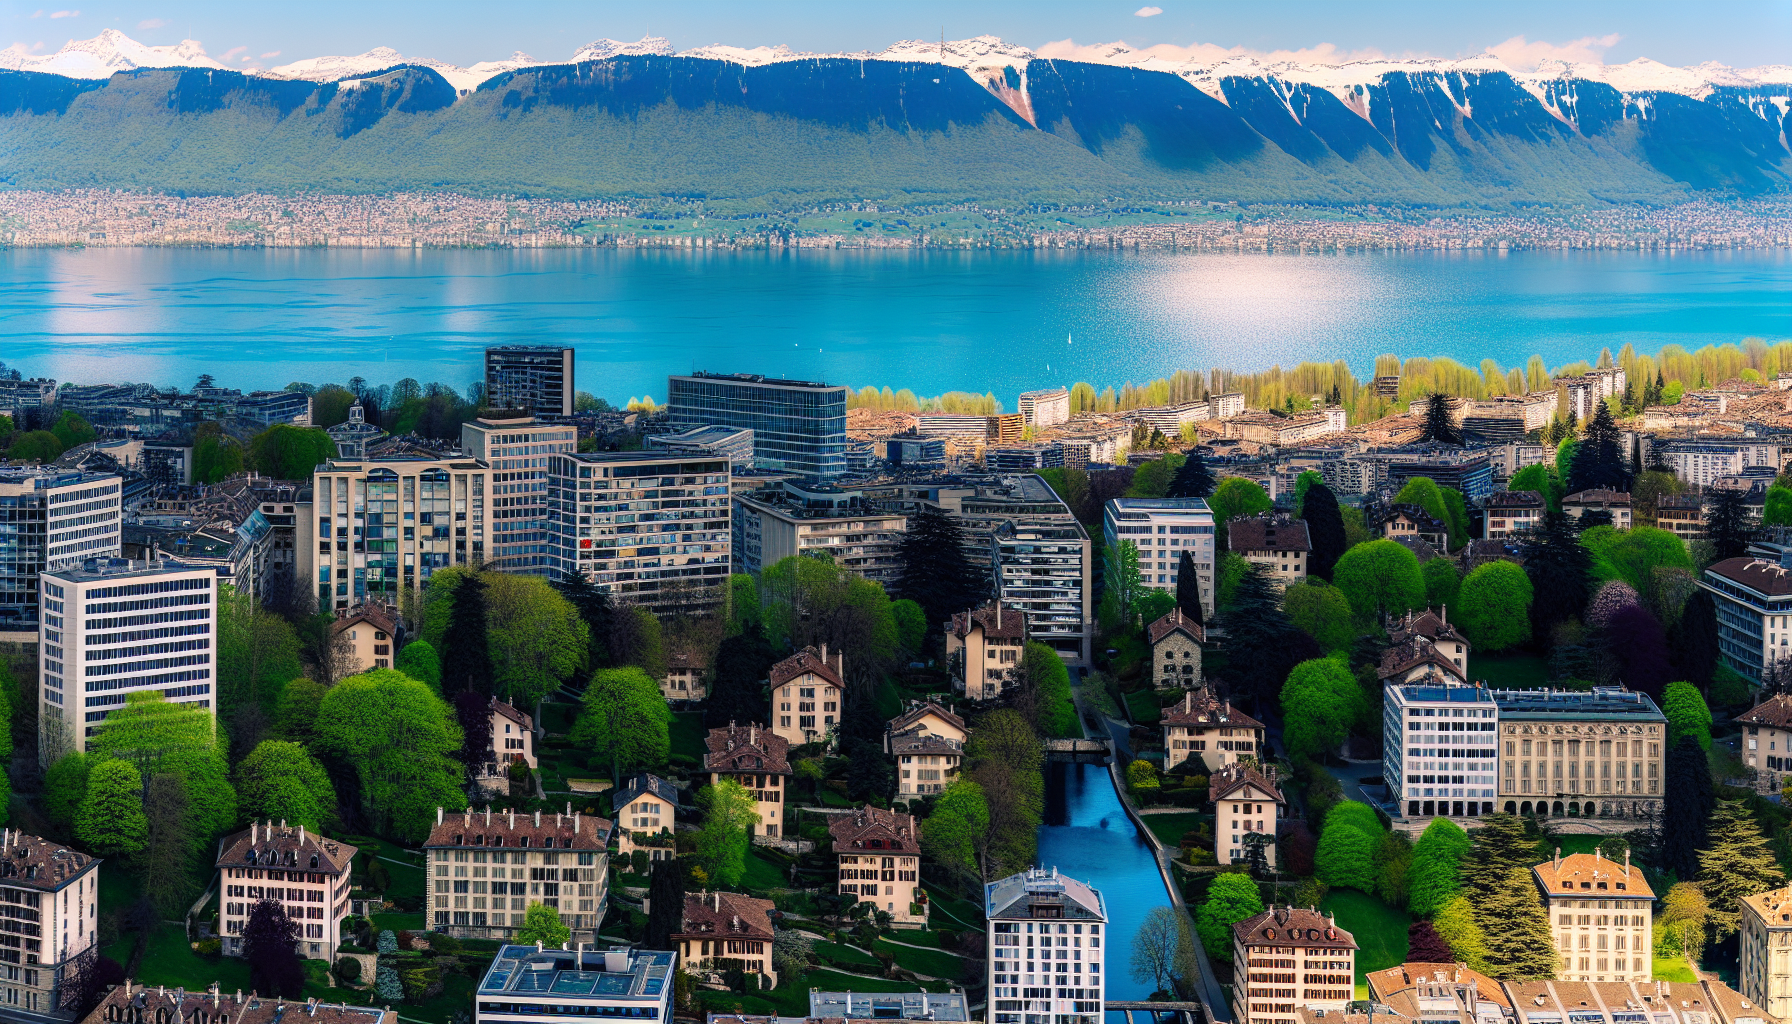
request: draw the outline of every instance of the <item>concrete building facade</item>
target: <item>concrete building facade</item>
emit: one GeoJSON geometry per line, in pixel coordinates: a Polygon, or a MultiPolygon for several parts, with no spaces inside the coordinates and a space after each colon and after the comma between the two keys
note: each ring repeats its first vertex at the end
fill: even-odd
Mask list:
{"type": "Polygon", "coordinates": [[[41,573],[95,558],[109,558],[121,555],[122,479],[115,475],[0,466],[0,518],[6,542],[0,545],[0,639],[26,643],[35,642],[38,629],[38,581],[41,573]]]}
{"type": "Polygon", "coordinates": [[[435,568],[486,562],[489,469],[476,459],[398,458],[329,461],[315,468],[310,509],[301,508],[297,529],[300,578],[312,580],[320,609],[340,612],[372,600],[397,606],[401,591],[424,588],[435,568]]]}
{"type": "Polygon", "coordinates": [[[548,519],[548,457],[578,451],[577,427],[570,425],[548,424],[533,418],[479,418],[462,426],[462,451],[485,464],[489,470],[489,565],[499,571],[549,576],[554,566],[553,540],[548,519]]]}
{"type": "Polygon", "coordinates": [[[243,954],[243,933],[256,904],[266,899],[282,903],[286,914],[300,928],[300,953],[308,959],[332,959],[341,940],[340,923],[350,913],[350,867],[358,848],[320,835],[301,826],[254,821],[249,829],[221,839],[216,863],[224,952],[235,957],[243,954]]]}
{"type": "Polygon", "coordinates": [[[988,962],[989,1024],[1102,1024],[1105,1011],[1105,959],[1108,911],[1100,890],[1051,869],[1031,869],[985,885],[985,913],[990,929],[990,958],[988,962]]]}
{"type": "Polygon", "coordinates": [[[769,671],[775,734],[793,747],[818,742],[832,742],[833,734],[844,713],[844,652],[836,650],[830,655],[825,643],[821,648],[807,647],[773,665],[769,671]]]}
{"type": "Polygon", "coordinates": [[[82,994],[79,984],[82,974],[93,967],[99,955],[98,898],[101,859],[14,829],[0,830],[0,902],[5,904],[6,927],[0,930],[0,1015],[15,1021],[72,1020],[82,994]]]}
{"type": "Polygon", "coordinates": [[[1175,593],[1179,577],[1180,555],[1189,551],[1200,579],[1200,591],[1204,617],[1214,615],[1214,515],[1204,499],[1168,499],[1119,498],[1110,500],[1104,508],[1104,544],[1113,548],[1128,540],[1138,547],[1141,573],[1148,588],[1175,593]]]}
{"type": "Polygon", "coordinates": [[[1654,895],[1640,868],[1631,868],[1627,855],[1622,863],[1604,858],[1597,852],[1562,857],[1558,848],[1554,858],[1531,869],[1549,916],[1552,937],[1562,962],[1561,980],[1587,982],[1649,982],[1653,976],[1652,918],[1654,895]]]}
{"type": "Polygon", "coordinates": [[[834,477],[846,473],[846,387],[741,374],[698,373],[668,378],[669,422],[680,431],[713,425],[753,430],[755,467],[793,470],[810,477],[834,477]]]}
{"type": "Polygon", "coordinates": [[[607,908],[608,848],[613,823],[592,815],[490,810],[446,813],[438,807],[437,821],[424,843],[427,868],[426,914],[431,929],[459,938],[508,940],[523,924],[528,904],[538,902],[555,909],[572,933],[572,943],[593,944],[607,908]]]}
{"type": "Polygon", "coordinates": [[[517,345],[492,347],[485,350],[486,407],[493,409],[525,410],[533,415],[549,414],[567,416],[574,415],[576,397],[574,349],[570,347],[517,345]]]}

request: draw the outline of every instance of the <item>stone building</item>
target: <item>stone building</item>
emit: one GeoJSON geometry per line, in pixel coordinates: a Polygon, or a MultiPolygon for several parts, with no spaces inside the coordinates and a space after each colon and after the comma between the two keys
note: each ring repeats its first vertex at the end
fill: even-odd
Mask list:
{"type": "Polygon", "coordinates": [[[920,855],[919,836],[914,816],[866,805],[851,815],[835,816],[828,826],[837,860],[839,893],[857,898],[858,902],[869,902],[890,915],[892,923],[900,927],[921,927],[927,923],[928,900],[919,880],[920,855]]]}
{"type": "Polygon", "coordinates": [[[1312,908],[1276,907],[1233,925],[1235,971],[1245,974],[1234,993],[1234,1019],[1241,1024],[1295,1024],[1297,1007],[1310,1007],[1340,1014],[1354,997],[1354,964],[1357,947],[1352,934],[1337,927],[1334,918],[1312,908]]]}
{"type": "Polygon", "coordinates": [[[1204,686],[1201,645],[1206,635],[1204,627],[1190,618],[1178,607],[1151,623],[1147,629],[1147,638],[1151,648],[1152,674],[1157,689],[1195,689],[1204,686]]]}
{"type": "Polygon", "coordinates": [[[1590,692],[1542,690],[1493,690],[1498,709],[1500,749],[1499,795],[1503,811],[1553,817],[1643,817],[1661,809],[1666,718],[1647,695],[1618,687],[1596,687],[1590,692]]]}
{"type": "Polygon", "coordinates": [[[759,725],[737,726],[731,722],[728,727],[709,730],[705,740],[707,749],[704,768],[712,785],[726,778],[736,781],[754,795],[759,818],[751,833],[771,838],[781,837],[784,812],[783,793],[787,790],[792,771],[789,761],[789,741],[759,725]]]}
{"type": "Polygon", "coordinates": [[[91,969],[99,954],[97,911],[101,859],[14,829],[0,830],[0,901],[5,902],[6,927],[0,931],[0,998],[5,1004],[0,1016],[19,1021],[70,1020],[81,994],[73,983],[84,971],[91,969]]]}
{"type": "Polygon", "coordinates": [[[300,953],[311,959],[331,959],[341,941],[340,922],[349,914],[350,868],[358,848],[285,823],[256,822],[248,829],[223,838],[216,861],[221,898],[220,915],[224,952],[232,956],[242,955],[242,934],[256,903],[267,899],[281,902],[288,917],[300,927],[300,953]]]}
{"type": "Polygon", "coordinates": [[[557,910],[576,944],[593,942],[607,908],[608,846],[613,824],[604,818],[570,812],[566,814],[485,810],[446,814],[438,807],[437,821],[425,842],[429,888],[426,909],[431,928],[458,938],[507,940],[522,926],[528,904],[538,902],[557,910]]]}
{"type": "Polygon", "coordinates": [[[1739,986],[1742,996],[1781,1020],[1792,1017],[1792,888],[1779,888],[1747,897],[1740,901],[1739,986]]]}
{"type": "Polygon", "coordinates": [[[1782,694],[1773,695],[1743,714],[1736,716],[1735,721],[1742,727],[1743,741],[1741,755],[1745,764],[1756,772],[1759,783],[1772,792],[1778,792],[1792,773],[1792,695],[1782,694]]]}
{"type": "Polygon", "coordinates": [[[1558,976],[1565,981],[1598,982],[1648,982],[1652,976],[1651,915],[1655,896],[1640,868],[1631,868],[1627,854],[1623,863],[1604,858],[1598,852],[1562,857],[1558,848],[1555,857],[1531,869],[1549,915],[1551,934],[1562,963],[1558,976]]]}

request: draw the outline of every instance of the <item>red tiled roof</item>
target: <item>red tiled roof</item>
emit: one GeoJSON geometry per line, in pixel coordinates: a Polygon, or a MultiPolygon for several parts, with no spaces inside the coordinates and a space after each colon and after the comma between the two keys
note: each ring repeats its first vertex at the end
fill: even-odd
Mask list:
{"type": "Polygon", "coordinates": [[[282,824],[256,823],[251,828],[225,837],[215,864],[219,867],[276,867],[285,866],[331,874],[339,874],[348,870],[358,847],[319,835],[315,830],[282,824]],[[310,863],[313,856],[317,856],[317,864],[310,863]]]}
{"type": "Polygon", "coordinates": [[[790,774],[788,741],[762,726],[752,724],[741,726],[731,723],[728,727],[709,730],[705,738],[706,748],[705,769],[713,772],[790,774]]]}
{"type": "Polygon", "coordinates": [[[882,851],[916,853],[919,849],[919,837],[912,815],[865,805],[852,815],[835,815],[828,827],[833,840],[833,851],[838,854],[851,854],[869,851],[882,851]]]}
{"type": "Polygon", "coordinates": [[[1462,668],[1457,666],[1452,659],[1436,649],[1432,640],[1421,635],[1414,635],[1402,643],[1383,651],[1380,666],[1380,679],[1388,679],[1421,665],[1429,664],[1440,668],[1460,681],[1466,681],[1466,676],[1462,668]]]}
{"type": "Polygon", "coordinates": [[[1276,907],[1233,925],[1234,936],[1243,944],[1270,944],[1347,949],[1358,948],[1352,935],[1337,927],[1334,920],[1310,908],[1276,907]]]}
{"type": "Polygon", "coordinates": [[[600,817],[586,814],[498,811],[488,810],[457,812],[443,815],[440,824],[435,825],[424,843],[424,847],[513,847],[548,848],[550,838],[554,849],[595,850],[606,848],[612,829],[612,822],[600,817]]]}
{"type": "Polygon", "coordinates": [[[1483,499],[1484,507],[1491,509],[1532,509],[1540,511],[1545,507],[1545,501],[1541,493],[1533,490],[1519,490],[1517,491],[1494,491],[1483,499]]]}
{"type": "Polygon", "coordinates": [[[805,673],[812,673],[837,686],[843,687],[843,652],[835,651],[830,658],[826,650],[808,646],[772,666],[769,672],[769,679],[773,686],[781,685],[805,673]]]}
{"type": "Polygon", "coordinates": [[[1235,728],[1264,728],[1263,724],[1230,705],[1229,701],[1222,703],[1206,688],[1186,693],[1181,702],[1163,710],[1160,724],[1169,725],[1222,725],[1235,728]]]}
{"type": "Polygon", "coordinates": [[[1735,721],[1755,725],[1764,725],[1781,728],[1792,728],[1792,695],[1784,694],[1776,694],[1743,714],[1736,716],[1735,721]]]}
{"type": "Polygon", "coordinates": [[[1173,633],[1182,632],[1198,643],[1205,641],[1205,631],[1203,626],[1186,616],[1178,606],[1150,624],[1148,628],[1148,642],[1153,646],[1173,633]]]}
{"type": "Polygon", "coordinates": [[[1708,573],[1720,576],[1766,595],[1781,596],[1792,594],[1792,570],[1783,569],[1777,562],[1745,557],[1725,559],[1707,568],[1708,573]]]}
{"type": "Polygon", "coordinates": [[[332,629],[339,633],[352,626],[363,621],[386,633],[390,636],[396,633],[396,625],[391,611],[378,604],[366,604],[352,610],[345,616],[332,623],[332,629]]]}
{"type": "Polygon", "coordinates": [[[686,895],[680,929],[672,938],[711,938],[718,935],[769,940],[775,935],[769,914],[774,908],[773,901],[727,892],[708,892],[686,895]]]}
{"type": "Polygon", "coordinates": [[[1269,799],[1278,804],[1286,803],[1273,779],[1245,765],[1234,763],[1222,766],[1210,775],[1209,801],[1216,803],[1232,794],[1248,787],[1253,787],[1266,793],[1269,799]]]}
{"type": "Polygon", "coordinates": [[[99,863],[101,859],[11,828],[0,832],[0,876],[4,885],[55,892],[99,863]]]}
{"type": "Polygon", "coordinates": [[[1025,633],[1025,614],[1022,610],[992,602],[984,607],[969,611],[954,613],[949,626],[950,632],[961,638],[968,636],[973,627],[980,628],[986,637],[1021,638],[1025,633]]]}
{"type": "Polygon", "coordinates": [[[934,715],[962,731],[966,730],[966,725],[963,719],[935,703],[930,701],[919,704],[891,720],[888,724],[889,731],[900,733],[930,714],[934,715]]]}
{"type": "Polygon", "coordinates": [[[533,725],[531,716],[504,702],[497,700],[494,696],[490,703],[490,711],[520,725],[526,731],[532,730],[533,725]]]}

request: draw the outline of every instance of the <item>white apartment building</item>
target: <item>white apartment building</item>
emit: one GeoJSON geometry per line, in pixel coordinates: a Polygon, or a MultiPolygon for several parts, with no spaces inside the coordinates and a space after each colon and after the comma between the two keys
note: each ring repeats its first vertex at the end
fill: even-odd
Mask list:
{"type": "Polygon", "coordinates": [[[72,1020],[82,974],[93,967],[99,949],[97,919],[99,859],[15,829],[0,830],[0,902],[6,905],[7,928],[0,930],[0,995],[6,1019],[18,1021],[72,1020]]]}
{"type": "Polygon", "coordinates": [[[1720,653],[1726,663],[1749,679],[1759,679],[1765,666],[1792,656],[1792,564],[1792,555],[1784,555],[1777,561],[1746,557],[1726,559],[1708,567],[1698,583],[1716,600],[1720,653]]]}
{"type": "Polygon", "coordinates": [[[1070,394],[1066,387],[1020,393],[1017,404],[1017,410],[1022,416],[1026,425],[1032,427],[1043,427],[1067,422],[1070,416],[1070,394]]]}
{"type": "Polygon", "coordinates": [[[1214,613],[1214,515],[1203,498],[1171,499],[1118,498],[1109,501],[1104,510],[1104,543],[1115,548],[1123,541],[1131,541],[1139,551],[1140,569],[1146,586],[1174,594],[1177,585],[1181,552],[1190,551],[1198,573],[1204,616],[1210,618],[1214,613]]]}
{"type": "Polygon", "coordinates": [[[1208,400],[1209,410],[1209,419],[1219,419],[1239,415],[1245,411],[1245,396],[1241,393],[1231,392],[1210,395],[1208,400]]]}
{"type": "Polygon", "coordinates": [[[576,813],[494,811],[490,810],[449,813],[438,807],[437,821],[424,844],[428,865],[426,912],[430,928],[460,938],[508,940],[522,926],[528,903],[540,903],[555,909],[572,932],[572,943],[592,943],[607,909],[608,845],[613,825],[608,819],[576,813]]]}
{"type": "Polygon", "coordinates": [[[300,928],[299,953],[309,959],[331,959],[342,940],[340,923],[350,912],[350,865],[359,848],[315,833],[300,825],[253,821],[251,828],[221,839],[216,864],[224,950],[228,955],[241,956],[244,930],[256,904],[264,899],[282,903],[288,918],[300,928]]]}
{"type": "Polygon", "coordinates": [[[1558,847],[1555,857],[1533,868],[1534,880],[1540,890],[1549,915],[1552,937],[1562,963],[1559,980],[1574,982],[1649,982],[1652,977],[1651,915],[1655,896],[1641,869],[1630,867],[1628,853],[1622,863],[1604,858],[1597,851],[1562,857],[1558,847]]]}
{"type": "Polygon", "coordinates": [[[313,580],[320,610],[342,611],[372,601],[397,606],[399,591],[425,588],[435,568],[486,562],[487,505],[490,471],[479,461],[461,458],[441,459],[399,457],[364,460],[330,460],[314,470],[312,505],[300,508],[296,525],[299,578],[313,580]]]}
{"type": "Polygon", "coordinates": [[[730,569],[730,464],[727,459],[644,452],[563,453],[549,458],[549,513],[555,548],[555,570],[583,574],[619,602],[651,607],[657,613],[719,606],[730,569]]]}
{"type": "Polygon", "coordinates": [[[1626,387],[1626,371],[1619,366],[1592,370],[1582,377],[1557,379],[1554,383],[1567,398],[1567,411],[1572,411],[1579,422],[1584,423],[1596,413],[1596,404],[1608,398],[1622,396],[1626,387]]]}
{"type": "Polygon", "coordinates": [[[35,642],[38,629],[38,585],[40,573],[94,558],[117,557],[121,552],[121,479],[115,475],[0,466],[0,523],[6,524],[0,549],[0,639],[26,643],[35,642]]]}
{"type": "Polygon", "coordinates": [[[462,449],[468,456],[482,461],[489,467],[489,510],[491,533],[487,560],[495,570],[543,575],[552,573],[552,544],[547,516],[547,462],[550,455],[578,451],[577,427],[570,425],[548,424],[530,417],[496,419],[482,417],[462,426],[462,449]]]}
{"type": "Polygon", "coordinates": [[[1740,899],[1739,985],[1741,993],[1775,1018],[1783,1020],[1792,1015],[1792,889],[1779,888],[1740,899]]]}
{"type": "Polygon", "coordinates": [[[1456,684],[1427,683],[1384,686],[1384,779],[1406,818],[1473,817],[1493,812],[1497,790],[1499,709],[1490,690],[1481,687],[1456,684]]]}
{"type": "Polygon", "coordinates": [[[1744,468],[1752,466],[1768,466],[1777,469],[1780,464],[1780,444],[1760,441],[1693,441],[1656,444],[1650,447],[1649,460],[1669,466],[1683,482],[1703,488],[1711,486],[1720,477],[1740,474],[1744,468]]]}
{"type": "Polygon", "coordinates": [[[111,711],[124,705],[129,694],[150,690],[175,703],[213,708],[218,573],[213,569],[165,560],[150,562],[108,558],[42,574],[43,611],[38,643],[40,664],[40,758],[46,766],[67,752],[86,750],[88,740],[111,711]]]}
{"type": "Polygon", "coordinates": [[[1084,882],[1064,876],[1053,868],[1028,870],[985,885],[985,910],[990,929],[991,955],[987,965],[989,1009],[986,1018],[990,1024],[1102,1024],[1105,1008],[1104,957],[1108,915],[1101,893],[1084,882]]]}

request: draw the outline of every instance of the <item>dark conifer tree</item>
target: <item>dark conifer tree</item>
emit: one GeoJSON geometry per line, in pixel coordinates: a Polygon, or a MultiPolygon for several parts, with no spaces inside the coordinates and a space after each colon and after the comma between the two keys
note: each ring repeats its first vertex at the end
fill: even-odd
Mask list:
{"type": "Polygon", "coordinates": [[[1195,448],[1188,452],[1186,460],[1172,479],[1166,495],[1171,498],[1205,498],[1211,495],[1215,486],[1215,479],[1199,449],[1195,448]]]}
{"type": "Polygon", "coordinates": [[[464,576],[453,591],[448,628],[445,633],[440,660],[442,669],[442,690],[446,695],[468,690],[490,696],[494,688],[494,678],[487,638],[486,586],[479,574],[473,571],[464,576]]]}
{"type": "Polygon", "coordinates": [[[769,668],[779,659],[759,624],[753,622],[741,634],[723,640],[717,651],[711,695],[704,708],[706,726],[713,728],[726,726],[730,723],[771,725],[766,691],[769,668]]]}
{"type": "Polygon", "coordinates": [[[1237,588],[1234,603],[1225,614],[1228,673],[1233,682],[1235,696],[1254,699],[1260,707],[1275,707],[1283,684],[1296,663],[1325,656],[1311,636],[1296,627],[1280,606],[1281,593],[1263,564],[1251,562],[1237,588]]]}
{"type": "Polygon", "coordinates": [[[962,532],[957,523],[944,512],[929,506],[924,506],[911,516],[897,552],[898,574],[895,583],[895,597],[916,601],[924,611],[930,632],[941,630],[951,614],[979,606],[990,598],[989,579],[967,557],[964,550],[962,532]]]}
{"type": "Polygon", "coordinates": [[[1623,449],[1622,437],[1616,426],[1607,403],[1600,402],[1573,454],[1567,487],[1569,493],[1595,488],[1606,488],[1623,491],[1629,489],[1630,477],[1623,449]]]}
{"type": "Polygon", "coordinates": [[[1718,489],[1711,493],[1706,505],[1706,517],[1707,535],[1712,543],[1714,560],[1744,557],[1753,527],[1753,522],[1741,491],[1729,489],[1718,489]]]}
{"type": "Polygon", "coordinates": [[[1455,964],[1457,960],[1450,946],[1436,931],[1430,921],[1421,919],[1409,925],[1409,948],[1405,962],[1424,964],[1455,964]]]}
{"type": "Polygon", "coordinates": [[[607,648],[613,614],[613,606],[607,592],[598,587],[582,573],[573,572],[559,574],[550,583],[573,606],[588,627],[590,638],[589,659],[592,667],[602,667],[610,665],[607,648]]]}
{"type": "Polygon", "coordinates": [[[1176,592],[1177,605],[1185,616],[1199,624],[1205,624],[1205,617],[1200,592],[1200,582],[1197,568],[1190,551],[1184,549],[1179,556],[1176,592]]]}
{"type": "Polygon", "coordinates": [[[463,731],[463,743],[458,759],[471,770],[493,760],[491,728],[491,698],[475,690],[463,690],[453,695],[451,702],[455,708],[457,720],[463,731]]]}
{"type": "Polygon", "coordinates": [[[1492,975],[1501,979],[1548,978],[1557,974],[1560,964],[1547,915],[1528,867],[1509,870],[1496,880],[1484,897],[1474,902],[1474,915],[1485,936],[1486,959],[1492,975]]]}
{"type": "Polygon", "coordinates": [[[1335,495],[1327,485],[1315,483],[1308,489],[1303,503],[1302,518],[1307,524],[1311,549],[1309,560],[1309,573],[1330,581],[1337,562],[1347,550],[1348,543],[1340,507],[1335,495]]]}
{"type": "Polygon", "coordinates": [[[1713,787],[1707,755],[1692,736],[1684,736],[1669,750],[1665,765],[1664,804],[1662,827],[1662,868],[1673,873],[1681,880],[1694,880],[1699,868],[1698,852],[1707,842],[1709,817],[1714,805],[1713,787]]]}
{"type": "Polygon", "coordinates": [[[1572,523],[1562,512],[1552,510],[1545,513],[1541,525],[1524,548],[1524,568],[1534,588],[1531,611],[1533,639],[1546,645],[1558,623],[1581,616],[1588,600],[1591,583],[1591,555],[1581,544],[1572,523]]]}
{"type": "Polygon", "coordinates": [[[289,918],[281,903],[265,899],[257,902],[251,911],[243,933],[243,955],[249,966],[251,989],[264,996],[280,996],[297,999],[302,995],[304,982],[303,964],[298,954],[300,931],[298,923],[289,918]]]}
{"type": "Polygon", "coordinates": [[[670,859],[653,862],[650,877],[648,914],[645,926],[644,949],[670,949],[671,936],[683,930],[682,913],[684,908],[686,867],[675,860],[670,859]]]}
{"type": "Polygon", "coordinates": [[[1715,599],[1706,591],[1700,588],[1689,597],[1674,628],[1670,647],[1681,675],[1704,692],[1708,690],[1718,663],[1719,649],[1715,599]]]}
{"type": "Polygon", "coordinates": [[[1529,833],[1526,821],[1517,815],[1497,813],[1482,818],[1482,825],[1471,834],[1472,847],[1461,868],[1464,892],[1473,904],[1493,892],[1515,870],[1527,871],[1536,863],[1538,840],[1529,833]]]}
{"type": "Polygon", "coordinates": [[[1460,432],[1452,421],[1449,397],[1438,391],[1429,397],[1424,420],[1422,440],[1427,443],[1450,445],[1461,445],[1463,440],[1460,432]]]}

